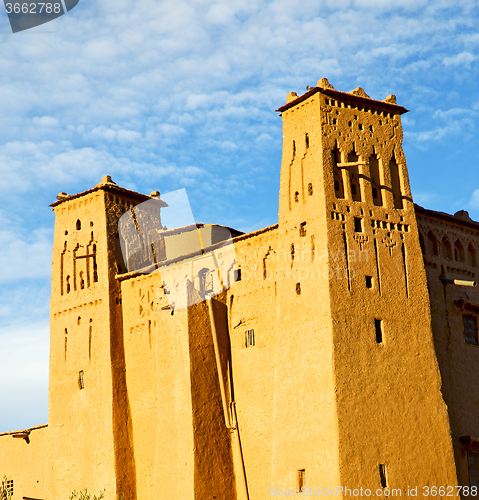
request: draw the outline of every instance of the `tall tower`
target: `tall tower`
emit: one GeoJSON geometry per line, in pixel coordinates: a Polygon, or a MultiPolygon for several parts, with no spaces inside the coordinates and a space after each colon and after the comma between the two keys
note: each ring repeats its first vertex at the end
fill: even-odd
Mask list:
{"type": "Polygon", "coordinates": [[[130,208],[151,198],[119,187],[107,175],[94,189],[72,196],[61,193],[52,206],[56,216],[52,266],[50,373],[49,400],[50,461],[46,473],[47,490],[55,498],[68,498],[69,493],[86,487],[95,494],[105,487],[111,499],[123,492],[125,500],[136,500],[135,473],[131,437],[131,420],[126,379],[120,288],[115,276],[125,270],[121,254],[118,231],[118,219],[130,208]],[[88,478],[88,484],[84,484],[84,478],[88,478]]]}
{"type": "Polygon", "coordinates": [[[283,326],[277,364],[276,385],[280,392],[275,409],[275,426],[294,428],[275,439],[276,477],[284,479],[285,484],[292,484],[297,473],[298,481],[313,487],[336,485],[371,489],[401,488],[404,495],[410,486],[457,485],[447,411],[441,393],[441,381],[434,350],[426,280],[402,142],[401,114],[407,111],[390,96],[383,101],[371,100],[361,87],[349,93],[336,91],[325,78],[303,95],[288,94],[287,104],[279,108],[283,119],[284,138],[279,211],[279,230],[285,258],[285,275],[279,287],[279,315],[277,323],[283,326]]]}

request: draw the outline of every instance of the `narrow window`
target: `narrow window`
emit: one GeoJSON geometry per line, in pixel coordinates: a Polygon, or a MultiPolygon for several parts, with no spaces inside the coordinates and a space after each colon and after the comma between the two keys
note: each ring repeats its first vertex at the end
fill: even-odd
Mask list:
{"type": "Polygon", "coordinates": [[[313,187],[312,183],[308,183],[308,195],[311,196],[313,195],[313,187]]]}
{"type": "Polygon", "coordinates": [[[448,260],[452,260],[452,247],[447,237],[445,236],[444,236],[441,243],[441,250],[442,256],[448,259],[448,260]]]}
{"type": "Polygon", "coordinates": [[[378,319],[375,319],[375,327],[376,341],[378,344],[383,342],[382,323],[382,321],[378,319]]]}
{"type": "Polygon", "coordinates": [[[309,148],[310,143],[309,142],[309,136],[307,132],[305,135],[305,142],[306,148],[309,148]]]}
{"type": "Polygon", "coordinates": [[[379,464],[379,473],[381,486],[382,488],[386,488],[387,486],[387,482],[386,465],[384,464],[379,464]]]}
{"type": "Polygon", "coordinates": [[[299,469],[298,472],[298,489],[300,493],[305,485],[305,469],[299,469]]]}
{"type": "Polygon", "coordinates": [[[366,281],[366,288],[370,289],[371,287],[372,289],[373,280],[372,276],[367,276],[365,277],[366,281]]]}
{"type": "Polygon", "coordinates": [[[476,266],[476,253],[472,243],[470,243],[467,250],[467,261],[469,264],[470,265],[474,267],[476,266]]]}
{"type": "Polygon", "coordinates": [[[300,225],[299,232],[300,237],[304,237],[306,236],[306,232],[305,225],[306,227],[306,222],[302,222],[300,225]]]}
{"type": "Polygon", "coordinates": [[[294,244],[291,244],[291,249],[290,251],[291,255],[291,259],[294,260],[295,252],[294,244]]]}
{"type": "Polygon", "coordinates": [[[80,389],[84,389],[85,388],[84,377],[84,372],[82,369],[79,373],[78,384],[80,389]]]}
{"type": "Polygon", "coordinates": [[[470,486],[479,486],[479,452],[468,451],[468,466],[469,470],[470,486]]]}
{"type": "Polygon", "coordinates": [[[389,166],[390,168],[391,183],[392,193],[393,191],[394,208],[399,209],[403,209],[403,204],[401,190],[400,180],[399,167],[397,163],[395,158],[393,157],[390,162],[389,166]]]}
{"type": "Polygon", "coordinates": [[[234,271],[234,281],[241,281],[242,278],[241,273],[241,269],[238,269],[234,271]]]}
{"type": "Polygon", "coordinates": [[[362,219],[360,218],[354,218],[354,231],[357,232],[362,232],[362,219]]]}
{"type": "Polygon", "coordinates": [[[331,156],[333,165],[333,173],[334,185],[335,193],[336,197],[341,199],[344,198],[344,190],[343,173],[340,167],[338,167],[338,164],[341,163],[341,154],[338,148],[337,143],[335,147],[331,152],[331,156]]]}
{"type": "Polygon", "coordinates": [[[297,190],[294,195],[294,199],[296,203],[297,202],[299,201],[299,193],[297,190]]]}
{"type": "MultiPolygon", "coordinates": [[[[353,201],[361,201],[361,193],[359,181],[359,168],[356,164],[355,166],[348,167],[349,172],[351,193],[353,201]]],[[[358,162],[359,158],[353,148],[353,151],[348,154],[348,160],[347,158],[348,163],[354,163],[358,162]]]]}
{"type": "Polygon", "coordinates": [[[465,253],[464,248],[460,240],[456,240],[455,244],[454,245],[454,259],[459,262],[464,262],[465,260],[465,253]]]}
{"type": "Polygon", "coordinates": [[[296,283],[296,292],[299,296],[301,293],[301,285],[300,283],[296,283]]]}
{"type": "Polygon", "coordinates": [[[78,219],[76,222],[76,228],[77,230],[81,230],[81,221],[78,219]]]}
{"type": "Polygon", "coordinates": [[[255,345],[255,341],[254,330],[249,330],[245,332],[245,347],[251,347],[255,345]]]}
{"type": "Polygon", "coordinates": [[[479,345],[478,341],[477,320],[476,316],[467,315],[463,315],[464,337],[467,344],[475,345],[479,345]]]}

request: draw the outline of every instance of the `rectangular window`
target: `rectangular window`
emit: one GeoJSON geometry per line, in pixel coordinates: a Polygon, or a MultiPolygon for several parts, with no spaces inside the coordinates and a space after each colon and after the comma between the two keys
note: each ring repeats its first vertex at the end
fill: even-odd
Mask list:
{"type": "Polygon", "coordinates": [[[474,345],[479,345],[478,340],[477,319],[475,316],[467,315],[463,315],[464,337],[466,343],[474,345]]]}
{"type": "Polygon", "coordinates": [[[468,451],[468,463],[469,475],[470,487],[474,486],[479,487],[479,452],[468,451]]]}
{"type": "Polygon", "coordinates": [[[298,489],[301,493],[302,488],[305,486],[305,469],[301,469],[299,470],[298,471],[298,489]]]}
{"type": "Polygon", "coordinates": [[[380,483],[382,488],[386,488],[388,486],[387,485],[386,464],[379,464],[379,469],[380,483]]]}
{"type": "Polygon", "coordinates": [[[241,269],[238,269],[234,271],[234,281],[241,281],[242,278],[241,273],[241,269]]]}
{"type": "Polygon", "coordinates": [[[378,343],[382,343],[383,341],[382,325],[382,321],[378,319],[375,319],[375,324],[376,342],[378,343]]]}
{"type": "Polygon", "coordinates": [[[300,225],[299,233],[300,237],[305,237],[306,235],[306,222],[302,222],[300,225]]]}
{"type": "Polygon", "coordinates": [[[360,218],[354,218],[354,231],[357,232],[362,232],[362,219],[360,218]]]}
{"type": "Polygon", "coordinates": [[[80,389],[84,389],[85,388],[84,377],[84,372],[82,369],[79,373],[78,384],[80,389]]]}
{"type": "Polygon", "coordinates": [[[255,345],[255,341],[254,330],[249,330],[245,332],[245,345],[246,347],[250,347],[255,345]]]}

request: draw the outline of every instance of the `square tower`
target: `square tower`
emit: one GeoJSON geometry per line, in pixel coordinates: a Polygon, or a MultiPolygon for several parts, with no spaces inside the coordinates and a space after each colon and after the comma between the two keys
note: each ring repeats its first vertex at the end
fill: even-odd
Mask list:
{"type": "MultiPolygon", "coordinates": [[[[288,449],[289,471],[304,468],[306,477],[313,475],[312,484],[322,485],[324,478],[352,488],[401,488],[405,493],[410,485],[457,484],[447,410],[441,395],[441,381],[434,350],[426,278],[402,142],[401,114],[407,111],[391,95],[383,101],[372,100],[361,87],[349,93],[336,91],[325,78],[301,96],[289,93],[286,104],[278,109],[283,119],[283,151],[279,211],[279,240],[289,261],[279,288],[280,304],[278,324],[289,325],[281,340],[288,346],[284,361],[301,358],[301,363],[289,364],[288,380],[295,379],[312,405],[302,408],[296,442],[291,443],[279,438],[278,449],[288,449]]],[[[288,425],[290,402],[290,396],[285,392],[278,410],[278,425],[288,425]]]]}

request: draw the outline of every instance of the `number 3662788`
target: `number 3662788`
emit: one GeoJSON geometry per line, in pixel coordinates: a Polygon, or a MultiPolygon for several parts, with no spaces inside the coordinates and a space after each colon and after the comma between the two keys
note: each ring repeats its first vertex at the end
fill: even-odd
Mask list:
{"type": "Polygon", "coordinates": [[[19,14],[21,13],[26,14],[40,14],[45,13],[49,14],[53,13],[57,14],[61,13],[61,3],[44,3],[39,2],[35,3],[13,3],[15,4],[9,3],[5,4],[8,15],[12,13],[19,14]]]}

